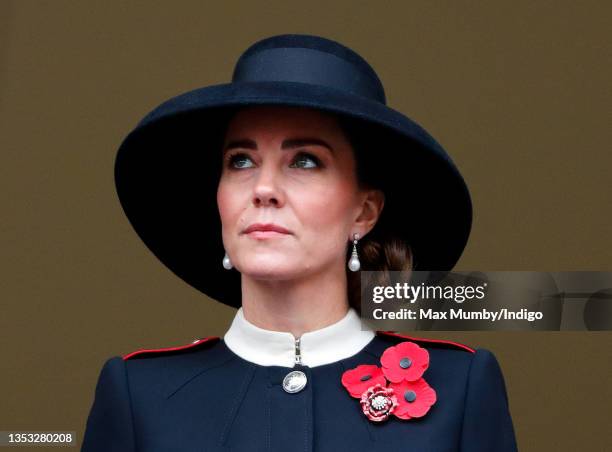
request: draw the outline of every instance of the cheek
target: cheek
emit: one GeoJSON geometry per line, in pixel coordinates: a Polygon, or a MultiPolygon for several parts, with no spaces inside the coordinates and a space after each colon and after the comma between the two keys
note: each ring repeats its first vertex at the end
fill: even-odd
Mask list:
{"type": "Polygon", "coordinates": [[[352,203],[354,199],[354,188],[348,184],[321,184],[299,195],[300,201],[296,208],[302,224],[315,228],[320,232],[331,232],[331,230],[344,230],[350,222],[350,212],[352,209],[352,203]]]}
{"type": "Polygon", "coordinates": [[[217,204],[221,221],[224,229],[230,227],[235,223],[235,219],[239,216],[241,203],[239,193],[241,192],[232,189],[225,184],[220,183],[217,192],[217,204]]]}

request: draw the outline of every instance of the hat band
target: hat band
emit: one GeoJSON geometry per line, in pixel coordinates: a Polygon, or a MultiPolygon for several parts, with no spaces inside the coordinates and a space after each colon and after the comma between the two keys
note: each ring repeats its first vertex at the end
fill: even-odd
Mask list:
{"type": "Polygon", "coordinates": [[[232,82],[256,82],[265,81],[288,82],[297,82],[325,86],[359,95],[385,104],[385,97],[381,87],[376,86],[371,77],[358,67],[350,62],[329,53],[307,48],[273,48],[259,51],[240,60],[237,64],[232,78],[232,82]]]}

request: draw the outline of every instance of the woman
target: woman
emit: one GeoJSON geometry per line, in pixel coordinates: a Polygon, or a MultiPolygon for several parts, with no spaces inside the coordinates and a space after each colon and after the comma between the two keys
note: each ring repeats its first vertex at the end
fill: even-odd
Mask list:
{"type": "Polygon", "coordinates": [[[115,175],[120,201],[135,230],[156,256],[182,279],[217,301],[239,308],[224,338],[206,337],[185,346],[137,351],[107,360],[101,371],[83,442],[83,451],[286,451],[437,450],[504,451],[516,450],[504,381],[495,357],[488,351],[446,341],[426,340],[362,327],[359,316],[359,270],[450,270],[460,257],[471,228],[471,198],[460,174],[441,146],[413,121],[386,106],[383,87],[372,68],[359,55],[335,41],[308,35],[280,35],[259,41],[244,52],[236,65],[232,83],[194,90],[165,102],[145,117],[123,142],[116,158],[115,175]]]}

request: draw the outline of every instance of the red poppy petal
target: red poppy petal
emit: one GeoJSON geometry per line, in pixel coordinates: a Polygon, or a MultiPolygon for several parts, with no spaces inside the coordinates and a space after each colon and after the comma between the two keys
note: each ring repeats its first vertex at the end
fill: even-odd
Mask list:
{"type": "Polygon", "coordinates": [[[431,406],[429,405],[421,404],[411,406],[408,410],[409,415],[413,418],[417,418],[422,417],[430,410],[431,406]]]}
{"type": "Polygon", "coordinates": [[[408,420],[412,419],[407,409],[402,409],[398,407],[392,414],[399,418],[404,420],[408,420]]]}
{"type": "Polygon", "coordinates": [[[360,365],[353,369],[348,370],[343,373],[341,380],[342,383],[352,397],[359,398],[366,389],[379,383],[383,386],[386,386],[386,381],[381,369],[375,365],[367,365],[360,365]],[[362,380],[366,376],[370,377],[366,380],[362,380]]]}
{"type": "Polygon", "coordinates": [[[398,407],[394,413],[398,418],[407,419],[421,417],[425,415],[436,401],[436,393],[434,389],[429,386],[425,380],[422,378],[414,382],[403,381],[397,384],[391,383],[390,386],[397,395],[398,407]],[[403,395],[408,391],[413,391],[414,401],[410,402],[403,395]]]}
{"type": "Polygon", "coordinates": [[[417,367],[422,367],[427,368],[429,364],[429,354],[427,350],[420,346],[411,342],[403,342],[397,345],[398,354],[403,355],[409,356],[417,367]]]}
{"type": "Polygon", "coordinates": [[[423,374],[429,365],[429,354],[427,350],[414,343],[406,341],[398,344],[385,350],[381,358],[382,370],[387,379],[394,383],[398,383],[404,380],[409,381],[415,381],[422,377],[423,374]],[[410,366],[406,368],[402,368],[400,364],[405,357],[411,360],[410,366]]]}
{"type": "Polygon", "coordinates": [[[436,399],[436,394],[434,390],[425,383],[423,387],[418,389],[418,393],[417,398],[410,408],[409,412],[412,417],[422,417],[430,410],[431,406],[435,403],[436,399]]]}
{"type": "Polygon", "coordinates": [[[342,380],[343,384],[351,384],[359,381],[365,375],[370,374],[378,369],[378,366],[374,365],[367,365],[363,364],[352,369],[345,371],[342,376],[342,380]]]}
{"type": "Polygon", "coordinates": [[[429,367],[429,352],[424,348],[420,347],[420,350],[417,351],[418,357],[418,361],[420,362],[420,366],[425,370],[429,367]]]}
{"type": "Polygon", "coordinates": [[[383,353],[381,357],[382,371],[387,379],[390,381],[398,383],[403,380],[404,376],[402,371],[404,370],[399,366],[399,361],[400,359],[398,355],[395,347],[388,347],[383,353]]]}
{"type": "Polygon", "coordinates": [[[420,383],[417,388],[418,395],[417,396],[419,404],[414,404],[410,412],[411,416],[416,417],[421,417],[427,413],[436,400],[436,394],[434,390],[422,379],[420,383]]]}
{"type": "Polygon", "coordinates": [[[394,366],[397,360],[397,354],[395,348],[396,347],[390,347],[385,350],[381,356],[380,360],[383,367],[390,368],[394,366]]]}

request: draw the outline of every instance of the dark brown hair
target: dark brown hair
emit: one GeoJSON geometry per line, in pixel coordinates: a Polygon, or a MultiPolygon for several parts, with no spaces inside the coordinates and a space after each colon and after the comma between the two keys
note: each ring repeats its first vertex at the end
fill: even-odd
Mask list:
{"type": "MultiPolygon", "coordinates": [[[[354,272],[346,268],[349,305],[359,313],[361,312],[361,271],[376,271],[375,281],[365,281],[366,285],[379,284],[385,284],[389,279],[387,275],[389,271],[397,271],[410,272],[413,267],[413,253],[409,244],[389,220],[388,210],[399,207],[393,201],[391,194],[386,188],[385,180],[389,177],[393,177],[389,172],[389,166],[392,162],[381,160],[381,154],[377,151],[382,146],[392,146],[391,142],[381,142],[376,126],[358,119],[338,115],[338,121],[354,151],[358,184],[361,189],[380,189],[385,195],[385,205],[376,224],[370,232],[358,242],[357,247],[360,263],[360,271],[354,272]]],[[[347,242],[346,262],[348,263],[352,250],[352,242],[347,242]]]]}

